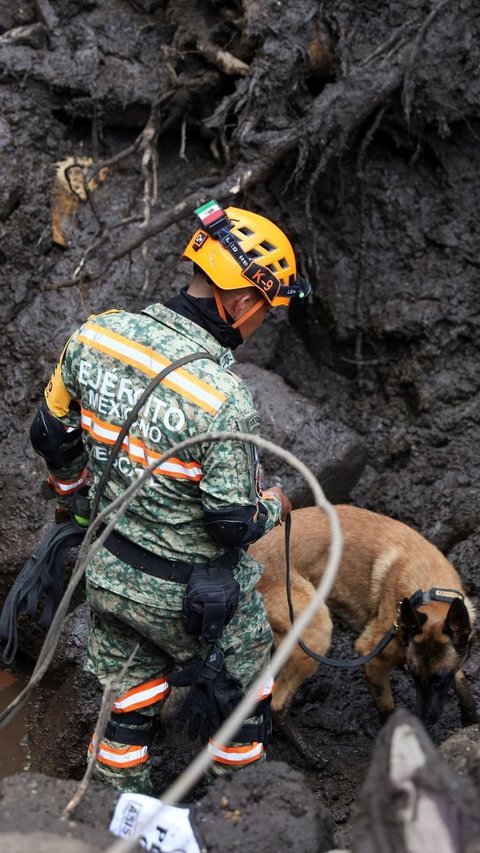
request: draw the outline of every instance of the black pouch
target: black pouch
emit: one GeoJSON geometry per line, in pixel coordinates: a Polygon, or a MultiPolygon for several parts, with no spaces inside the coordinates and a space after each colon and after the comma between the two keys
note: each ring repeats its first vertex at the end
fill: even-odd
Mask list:
{"type": "Polygon", "coordinates": [[[223,635],[223,628],[229,623],[237,608],[240,590],[240,586],[233,574],[233,569],[237,562],[239,554],[235,551],[224,555],[204,565],[197,566],[193,571],[187,585],[182,610],[182,619],[186,632],[199,637],[210,643],[214,642],[223,635]]]}

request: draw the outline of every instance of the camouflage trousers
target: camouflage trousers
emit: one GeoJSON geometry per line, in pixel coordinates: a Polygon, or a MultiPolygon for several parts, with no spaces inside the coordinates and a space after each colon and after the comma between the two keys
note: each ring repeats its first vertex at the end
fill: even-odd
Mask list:
{"type": "MultiPolygon", "coordinates": [[[[152,577],[126,565],[101,548],[93,571],[87,570],[87,599],[92,610],[92,625],[89,638],[86,668],[97,677],[103,686],[108,687],[118,675],[136,648],[132,661],[118,683],[111,719],[119,720],[120,734],[115,733],[115,740],[104,737],[99,746],[94,771],[95,778],[120,790],[151,793],[149,749],[142,736],[150,726],[152,717],[158,717],[162,704],[172,688],[168,684],[168,673],[192,659],[205,657],[208,647],[197,638],[186,633],[180,617],[185,585],[152,577]],[[108,588],[98,583],[102,575],[108,579],[108,588]],[[122,741],[121,731],[130,730],[131,736],[122,741]]],[[[234,649],[225,661],[229,671],[238,678],[245,692],[270,660],[273,636],[261,595],[256,591],[256,571],[247,583],[240,572],[241,590],[239,606],[229,625],[225,629],[221,644],[223,650],[234,649]]],[[[265,760],[265,751],[263,742],[219,744],[211,741],[209,747],[212,759],[209,775],[220,775],[227,769],[240,769],[253,762],[265,760]]],[[[273,683],[269,680],[262,693],[263,698],[270,694],[273,683]]],[[[255,716],[245,722],[259,724],[263,718],[255,716]]],[[[93,751],[93,741],[89,748],[90,759],[93,751]]]]}

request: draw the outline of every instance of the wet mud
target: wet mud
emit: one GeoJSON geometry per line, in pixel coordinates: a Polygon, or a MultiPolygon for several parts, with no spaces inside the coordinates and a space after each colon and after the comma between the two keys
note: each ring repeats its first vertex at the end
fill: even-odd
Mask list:
{"type": "MultiPolygon", "coordinates": [[[[0,778],[4,778],[29,769],[30,761],[26,728],[25,711],[20,711],[13,719],[0,730],[0,751],[2,758],[0,764],[0,778]]],[[[0,712],[6,709],[16,698],[24,687],[24,682],[6,670],[0,670],[0,712]]]]}

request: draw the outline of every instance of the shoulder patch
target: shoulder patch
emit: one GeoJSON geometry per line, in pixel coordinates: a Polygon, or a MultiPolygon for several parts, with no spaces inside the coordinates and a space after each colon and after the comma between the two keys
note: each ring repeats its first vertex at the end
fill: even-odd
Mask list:
{"type": "Polygon", "coordinates": [[[245,420],[248,432],[255,432],[259,429],[260,425],[260,416],[255,412],[246,417],[245,420]]]}
{"type": "Polygon", "coordinates": [[[226,350],[219,359],[219,363],[222,368],[227,369],[233,365],[236,361],[234,356],[231,350],[226,350]]]}

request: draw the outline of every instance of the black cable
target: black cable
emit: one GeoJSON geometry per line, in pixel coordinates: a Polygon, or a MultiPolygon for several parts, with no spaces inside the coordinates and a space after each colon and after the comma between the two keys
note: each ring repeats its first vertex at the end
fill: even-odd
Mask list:
{"type": "Polygon", "coordinates": [[[5,645],[2,652],[2,658],[5,665],[10,665],[16,656],[18,644],[17,635],[17,621],[20,613],[34,615],[41,599],[45,597],[40,623],[45,629],[50,625],[63,593],[66,554],[70,548],[78,546],[85,536],[85,530],[73,521],[67,521],[48,530],[44,537],[18,574],[8,594],[0,615],[0,643],[5,645]]]}

